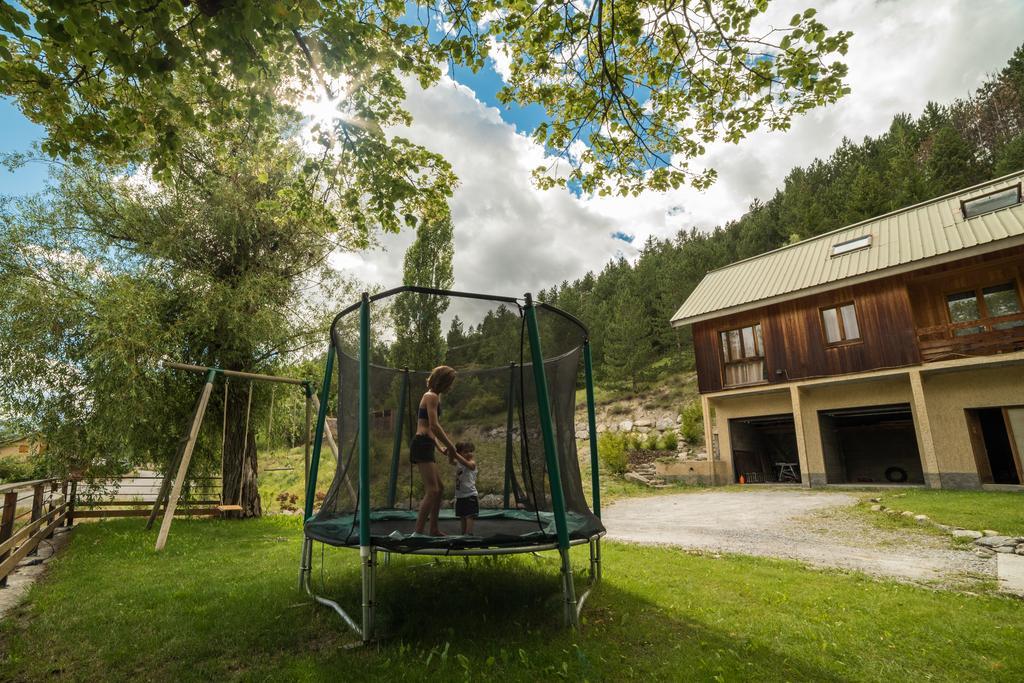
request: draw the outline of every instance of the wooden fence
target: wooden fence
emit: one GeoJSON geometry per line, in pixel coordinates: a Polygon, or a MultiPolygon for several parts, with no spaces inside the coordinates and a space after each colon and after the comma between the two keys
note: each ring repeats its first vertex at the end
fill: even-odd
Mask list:
{"type": "MultiPolygon", "coordinates": [[[[82,478],[63,479],[51,478],[0,485],[0,587],[6,586],[8,576],[24,558],[36,554],[40,543],[54,536],[55,530],[61,526],[71,527],[79,520],[91,518],[144,517],[150,515],[162,482],[159,474],[143,472],[137,475],[116,479],[82,478]]],[[[213,516],[219,514],[220,477],[202,477],[190,481],[175,512],[175,516],[213,516]]]]}
{"type": "Polygon", "coordinates": [[[70,524],[69,512],[72,506],[67,493],[67,483],[53,478],[0,485],[0,493],[3,497],[3,506],[0,512],[0,586],[6,586],[8,576],[26,556],[36,553],[39,544],[45,539],[52,538],[57,527],[63,524],[70,524]]]}

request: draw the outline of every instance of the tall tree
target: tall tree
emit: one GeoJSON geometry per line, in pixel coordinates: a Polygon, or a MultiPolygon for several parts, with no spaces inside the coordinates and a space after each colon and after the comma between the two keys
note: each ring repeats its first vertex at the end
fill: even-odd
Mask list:
{"type": "Polygon", "coordinates": [[[607,323],[604,347],[606,375],[609,379],[627,381],[635,393],[638,389],[640,381],[645,378],[654,355],[652,328],[654,321],[646,314],[643,306],[638,305],[639,288],[627,281],[627,285],[618,291],[608,304],[605,314],[607,323]]]}
{"type": "Polygon", "coordinates": [[[937,128],[933,137],[926,167],[933,195],[939,195],[969,186],[984,179],[984,175],[971,147],[958,131],[950,123],[937,128]]]}
{"type": "MultiPolygon", "coordinates": [[[[326,263],[331,251],[365,244],[367,234],[339,219],[332,200],[313,206],[302,199],[322,180],[306,165],[299,144],[281,145],[278,129],[238,125],[214,138],[193,138],[184,142],[182,160],[167,184],[153,183],[141,173],[130,177],[97,164],[64,167],[49,194],[8,205],[0,221],[0,368],[4,376],[0,403],[30,417],[47,433],[51,452],[70,467],[107,467],[115,471],[150,462],[167,466],[198,389],[199,378],[159,370],[158,362],[164,358],[235,370],[272,371],[275,365],[321,342],[328,319],[326,306],[346,289],[326,263]]],[[[227,407],[224,500],[242,503],[246,515],[260,515],[254,425],[246,431],[246,384],[234,382],[227,407]]],[[[196,467],[219,470],[220,420],[210,420],[200,450],[196,467]]],[[[259,416],[268,394],[257,392],[254,409],[259,416]]]]}
{"type": "MultiPolygon", "coordinates": [[[[440,364],[446,356],[445,338],[442,333],[441,317],[448,307],[449,299],[443,296],[407,292],[397,296],[392,310],[396,340],[392,348],[392,361],[395,367],[405,367],[416,370],[427,370],[440,364]]],[[[416,230],[416,238],[404,255],[403,284],[438,289],[450,289],[454,281],[452,260],[454,251],[452,223],[447,210],[441,210],[436,217],[421,222],[416,230]]]]}

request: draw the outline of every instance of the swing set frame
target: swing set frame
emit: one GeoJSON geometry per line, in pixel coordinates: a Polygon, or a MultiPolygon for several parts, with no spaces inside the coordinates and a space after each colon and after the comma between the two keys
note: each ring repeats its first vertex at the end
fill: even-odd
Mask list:
{"type": "MultiPolygon", "coordinates": [[[[163,507],[163,517],[155,547],[157,551],[162,550],[166,545],[175,513],[188,472],[193,452],[207,409],[216,379],[221,374],[227,383],[231,377],[250,380],[246,416],[246,432],[243,443],[247,443],[253,384],[257,382],[298,386],[303,389],[305,398],[305,437],[304,480],[308,477],[310,468],[312,416],[319,412],[319,403],[311,381],[286,377],[222,369],[168,361],[163,361],[162,367],[205,375],[205,382],[199,395],[197,408],[188,430],[182,440],[182,446],[165,474],[146,526],[147,530],[151,528],[163,507]]],[[[227,387],[225,383],[225,404],[221,459],[221,504],[216,507],[219,512],[242,512],[242,505],[225,505],[223,499],[224,453],[227,413],[226,409],[227,387]]],[[[336,454],[337,449],[328,430],[328,444],[336,454]]],[[[241,501],[241,490],[244,479],[240,477],[239,502],[241,501]]]]}

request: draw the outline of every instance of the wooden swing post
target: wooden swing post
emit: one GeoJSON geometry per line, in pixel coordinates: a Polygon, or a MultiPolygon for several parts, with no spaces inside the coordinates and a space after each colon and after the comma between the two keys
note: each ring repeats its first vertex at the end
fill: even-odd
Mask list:
{"type": "Polygon", "coordinates": [[[216,368],[207,370],[206,379],[194,419],[190,428],[188,440],[185,446],[170,493],[155,548],[159,551],[165,547],[174,514],[181,492],[193,451],[213,387],[217,372],[216,368]]]}

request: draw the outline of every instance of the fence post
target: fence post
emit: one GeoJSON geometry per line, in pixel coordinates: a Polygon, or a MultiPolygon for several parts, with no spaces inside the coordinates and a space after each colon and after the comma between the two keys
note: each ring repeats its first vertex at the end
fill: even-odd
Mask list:
{"type": "MultiPolygon", "coordinates": [[[[42,515],[43,501],[43,483],[33,485],[33,499],[30,523],[39,520],[42,515]]],[[[34,556],[38,554],[38,545],[27,554],[30,556],[34,556]]]]}
{"type": "Polygon", "coordinates": [[[70,498],[68,505],[68,514],[66,522],[68,527],[73,527],[74,521],[74,515],[77,493],[77,479],[72,479],[70,483],[71,487],[70,498]]]}
{"type": "MultiPolygon", "coordinates": [[[[58,481],[52,481],[50,489],[50,493],[47,510],[48,513],[52,513],[56,508],[56,504],[55,500],[58,487],[58,481]]],[[[55,534],[55,528],[45,537],[48,539],[52,539],[55,534]]]]}
{"type": "MultiPolygon", "coordinates": [[[[0,543],[4,542],[12,536],[17,504],[18,494],[16,490],[5,493],[4,497],[2,513],[2,522],[0,522],[0,543]]],[[[0,555],[0,562],[6,559],[12,551],[8,550],[0,555]]],[[[5,576],[0,579],[0,587],[6,587],[7,583],[7,577],[5,576]]]]}

